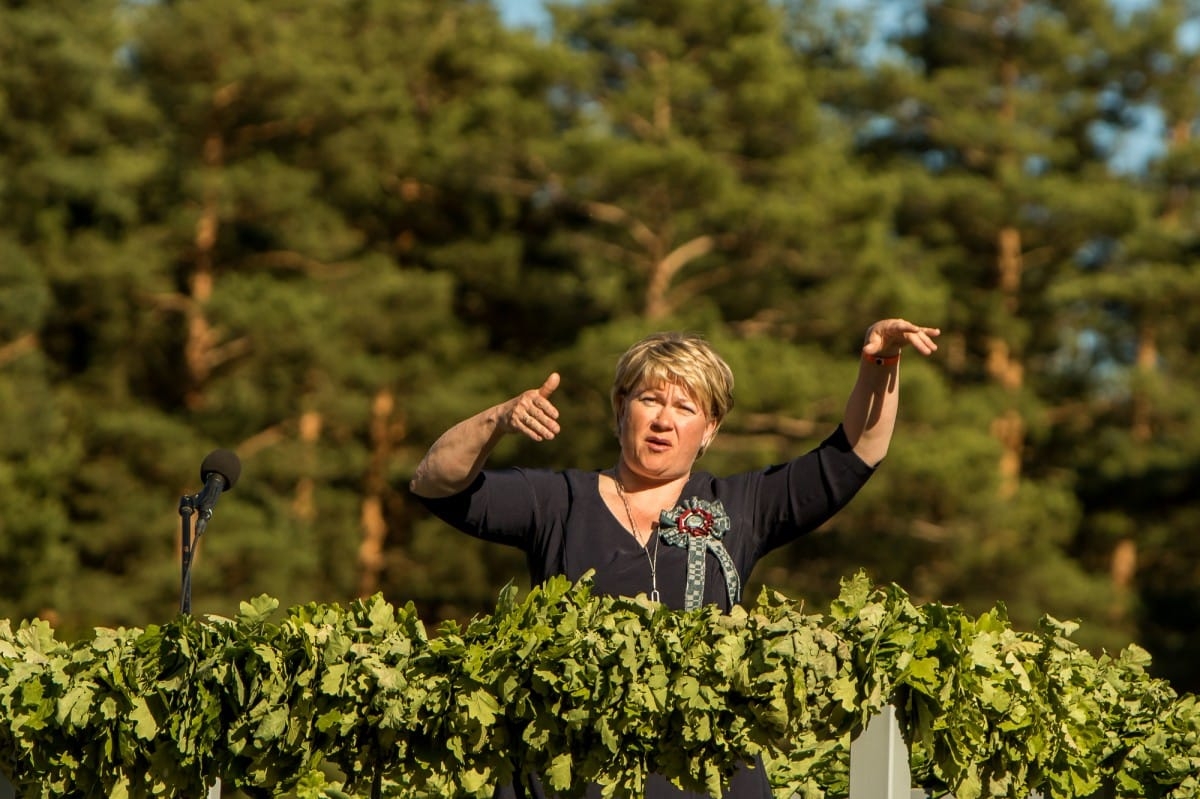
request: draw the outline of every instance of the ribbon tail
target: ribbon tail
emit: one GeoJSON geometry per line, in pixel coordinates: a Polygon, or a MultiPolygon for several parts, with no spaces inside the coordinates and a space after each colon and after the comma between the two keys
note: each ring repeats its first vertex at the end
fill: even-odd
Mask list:
{"type": "Polygon", "coordinates": [[[726,549],[720,541],[710,539],[707,546],[717,558],[721,566],[725,581],[731,608],[740,601],[740,594],[741,590],[740,577],[737,571],[736,567],[726,549]]]}
{"type": "Polygon", "coordinates": [[[698,608],[703,604],[705,581],[705,547],[703,541],[698,538],[691,538],[688,542],[688,568],[685,593],[685,610],[690,610],[698,608]]]}

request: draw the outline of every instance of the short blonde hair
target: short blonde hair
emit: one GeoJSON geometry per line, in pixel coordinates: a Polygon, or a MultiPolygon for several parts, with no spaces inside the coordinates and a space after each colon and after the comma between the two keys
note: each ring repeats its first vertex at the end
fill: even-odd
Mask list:
{"type": "Polygon", "coordinates": [[[630,347],[618,361],[610,397],[615,420],[618,424],[624,401],[640,385],[676,384],[686,389],[700,404],[709,418],[719,425],[732,408],[734,380],[732,370],[705,339],[699,335],[679,332],[662,332],[650,335],[630,347]]]}

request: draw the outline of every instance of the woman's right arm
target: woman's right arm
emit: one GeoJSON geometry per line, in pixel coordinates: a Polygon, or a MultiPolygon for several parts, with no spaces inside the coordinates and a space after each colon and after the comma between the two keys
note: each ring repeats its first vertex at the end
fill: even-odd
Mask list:
{"type": "Polygon", "coordinates": [[[456,424],[440,436],[430,448],[418,465],[410,484],[411,491],[418,496],[432,498],[451,496],[467,488],[481,471],[487,458],[503,434],[521,433],[536,441],[552,440],[560,430],[557,420],[559,415],[550,398],[560,383],[559,373],[552,373],[539,389],[531,389],[456,424]]]}

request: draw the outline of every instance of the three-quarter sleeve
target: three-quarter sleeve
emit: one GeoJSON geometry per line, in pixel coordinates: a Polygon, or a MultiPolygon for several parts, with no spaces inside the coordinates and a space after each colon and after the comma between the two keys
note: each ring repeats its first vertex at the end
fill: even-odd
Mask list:
{"type": "Polygon", "coordinates": [[[751,561],[814,530],[844,508],[875,472],[854,451],[840,426],[816,448],[791,461],[731,478],[723,490],[735,492],[735,503],[746,514],[743,544],[748,550],[744,553],[751,561]]]}
{"type": "Polygon", "coordinates": [[[528,549],[529,542],[539,525],[539,510],[538,491],[525,470],[513,468],[492,471],[486,470],[480,473],[469,487],[454,495],[438,498],[417,497],[431,513],[458,530],[483,540],[528,549]]]}

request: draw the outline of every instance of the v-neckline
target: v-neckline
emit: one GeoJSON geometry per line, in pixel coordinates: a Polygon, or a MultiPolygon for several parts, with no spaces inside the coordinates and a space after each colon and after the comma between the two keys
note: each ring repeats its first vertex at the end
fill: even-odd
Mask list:
{"type": "MultiPolygon", "coordinates": [[[[615,477],[606,474],[608,470],[600,470],[595,472],[596,480],[595,487],[596,495],[612,522],[622,533],[625,538],[633,543],[635,551],[645,552],[659,532],[653,528],[644,545],[639,542],[634,532],[629,529],[618,514],[609,504],[601,490],[601,476],[608,476],[613,482],[616,491],[617,481],[615,477]]],[[[673,504],[667,508],[662,508],[659,512],[678,506],[692,481],[694,474],[689,474],[682,486],[673,504]]],[[[619,508],[624,514],[624,506],[619,508]]]]}

